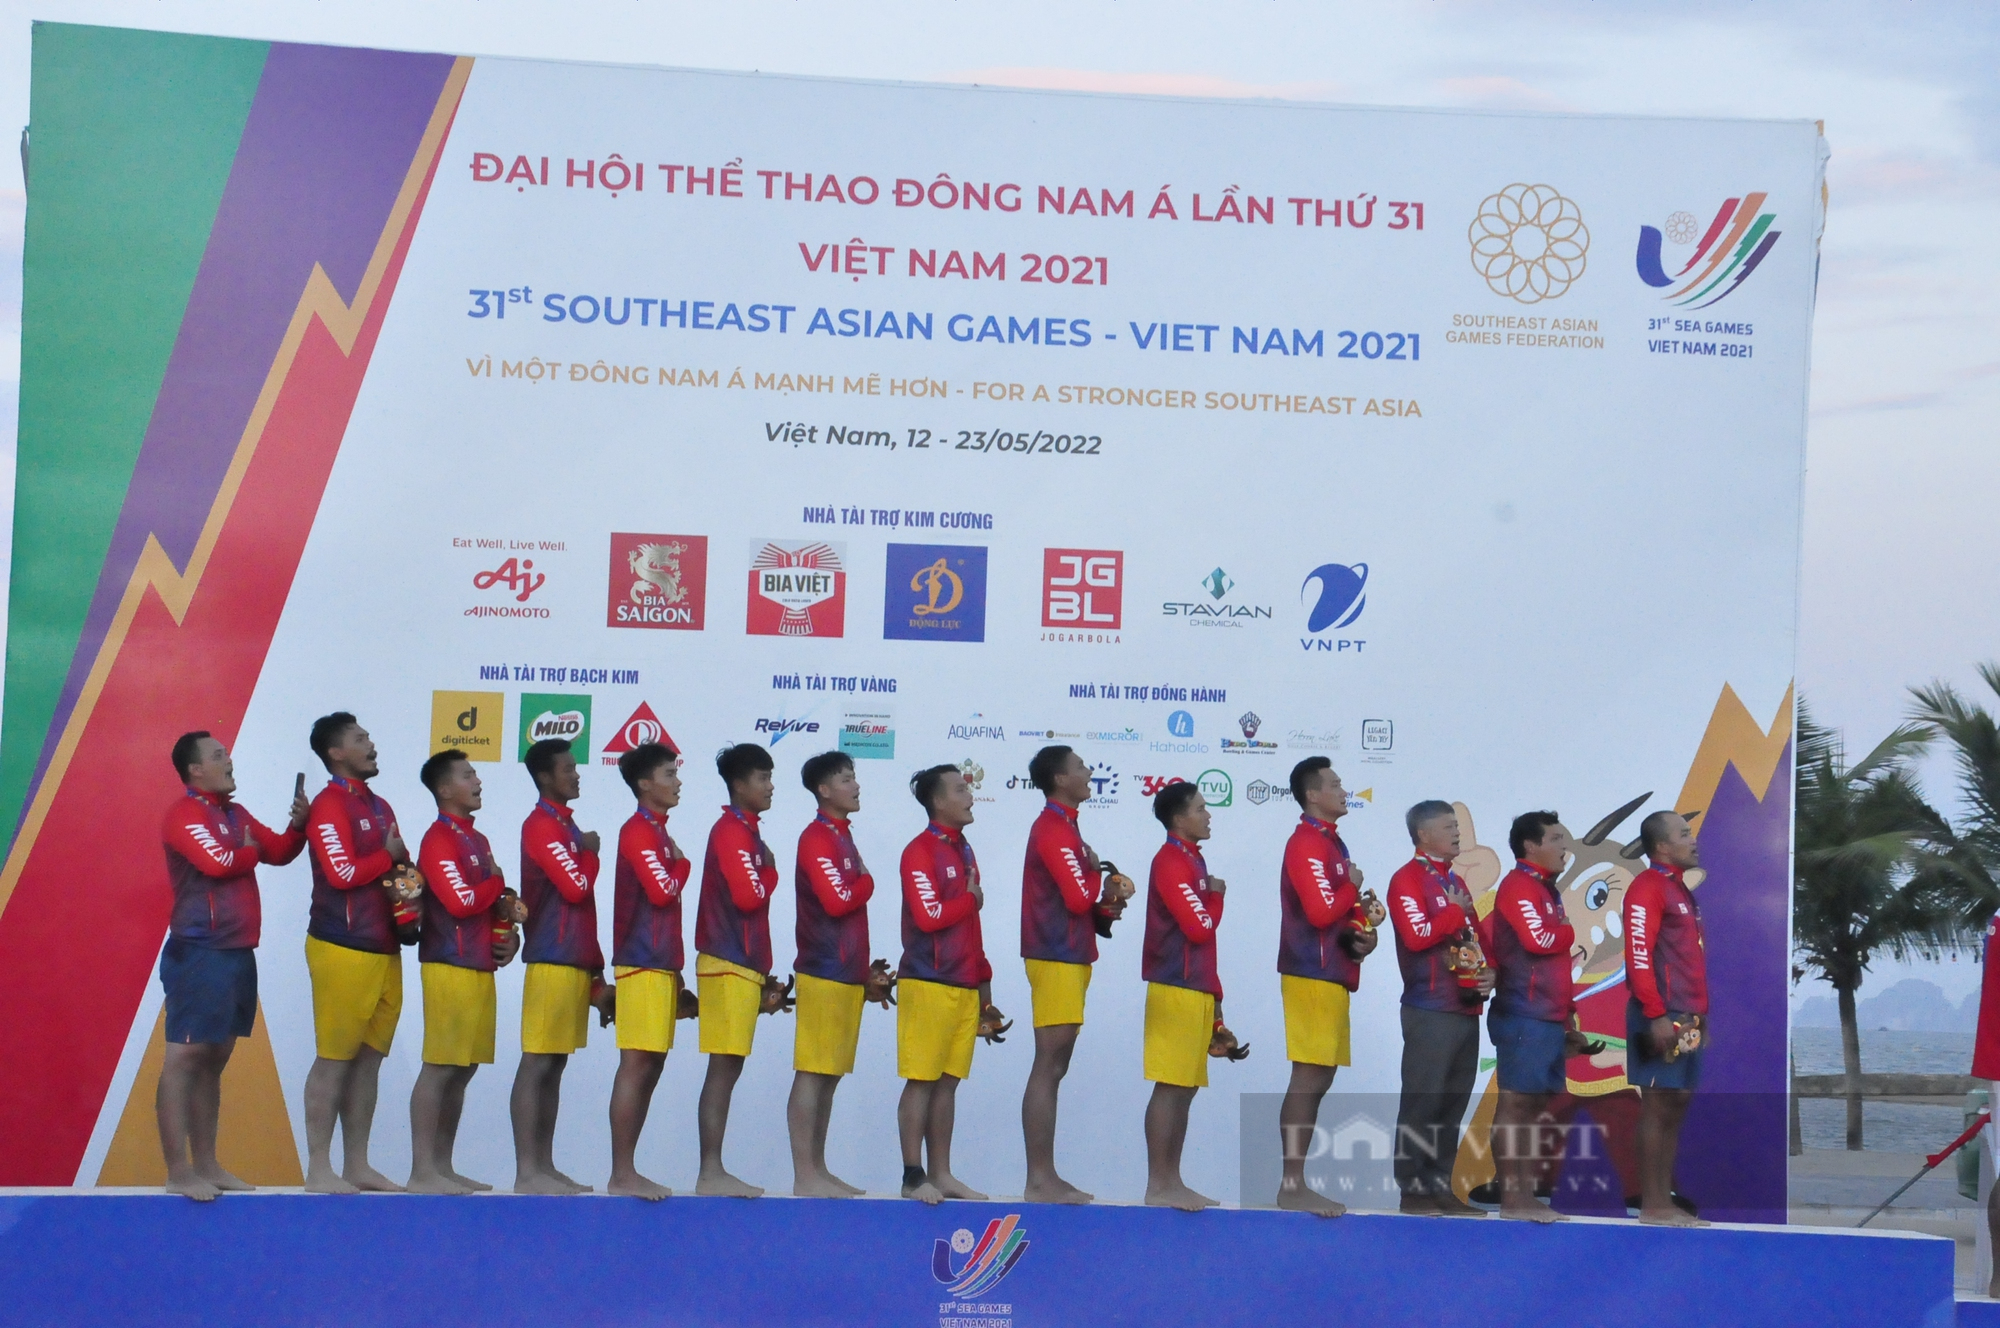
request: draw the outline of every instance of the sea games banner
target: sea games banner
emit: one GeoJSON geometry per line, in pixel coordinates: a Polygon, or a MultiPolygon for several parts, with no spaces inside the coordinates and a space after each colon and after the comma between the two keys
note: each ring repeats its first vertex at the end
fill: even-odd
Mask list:
{"type": "MultiPolygon", "coordinates": [[[[1160,843],[1149,795],[1194,780],[1217,811],[1208,861],[1234,885],[1219,950],[1230,1024],[1254,1049],[1195,1104],[1186,1168],[1198,1189],[1236,1193],[1240,1096],[1283,1089],[1276,883],[1296,760],[1327,754],[1354,795],[1343,833],[1376,889],[1410,853],[1401,812],[1424,797],[1460,803],[1467,879],[1490,893],[1515,813],[1555,808],[1583,843],[1563,882],[1587,1027],[1608,1050],[1571,1062],[1569,1099],[1629,1151],[1619,907],[1643,810],[1699,812],[1716,1034],[1681,1184],[1711,1214],[1782,1220],[1791,704],[1802,444],[1823,151],[1813,124],[1445,113],[1004,91],[414,55],[45,25],[36,29],[18,484],[0,790],[13,840],[0,881],[0,1184],[144,1183],[161,1172],[151,1118],[169,895],[155,828],[176,790],[167,750],[190,727],[230,742],[247,806],[280,817],[314,716],[351,708],[381,747],[380,790],[412,829],[432,814],[416,768],[448,745],[484,763],[486,828],[507,865],[534,792],[518,757],[540,735],[583,744],[582,825],[609,837],[631,809],[615,755],[657,737],[688,755],[680,840],[697,849],[723,795],[710,758],[733,740],[768,744],[780,770],[766,835],[786,862],[812,807],[795,770],[814,751],[848,750],[862,771],[857,842],[884,881],[923,817],[904,787],[912,770],[948,760],[974,783],[997,1003],[1028,1014],[1014,922],[1035,749],[1067,742],[1093,767],[1085,837],[1134,872],[1160,843]]],[[[264,871],[263,1014],[227,1080],[223,1160],[259,1181],[295,1180],[303,1077],[313,1057],[304,863],[264,871]]],[[[1062,1155],[1073,1180],[1110,1199],[1143,1189],[1137,915],[1105,943],[1066,1093],[1062,1155]]],[[[872,1013],[831,1133],[832,1166],[878,1192],[897,1184],[893,1019],[872,1013]]],[[[1032,1042],[981,1047],[958,1105],[967,1179],[998,1194],[1021,1188],[1018,1104],[1032,1042]]],[[[767,1021],[736,1096],[731,1167],[783,1188],[790,1026],[767,1021]]],[[[500,1063],[469,1090],[459,1167],[505,1183],[521,968],[501,972],[500,1063]]],[[[558,1165],[601,1181],[614,1044],[599,1030],[566,1076],[558,1165]]],[[[1342,1088],[1393,1094],[1400,1043],[1394,959],[1367,963],[1342,1088]]],[[[685,1041],[668,1065],[640,1164],[676,1186],[692,1179],[699,1058],[685,1041]]],[[[422,1022],[413,998],[383,1075],[375,1160],[396,1174],[422,1022]]],[[[937,1264],[955,1295],[1010,1260],[1005,1233],[959,1234],[937,1264]]],[[[1459,1185],[1478,1183],[1492,1087],[1482,1079],[1459,1185]]],[[[875,952],[896,958],[897,896],[885,887],[871,908],[875,952]]],[[[772,911],[781,968],[790,956],[790,888],[772,911]]]]}

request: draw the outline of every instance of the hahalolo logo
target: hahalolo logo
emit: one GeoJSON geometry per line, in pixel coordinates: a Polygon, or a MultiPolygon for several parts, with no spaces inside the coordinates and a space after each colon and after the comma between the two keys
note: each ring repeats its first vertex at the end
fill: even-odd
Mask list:
{"type": "Polygon", "coordinates": [[[1761,211],[1768,194],[1757,192],[1724,200],[1692,253],[1673,275],[1666,271],[1662,255],[1663,240],[1678,247],[1695,241],[1700,224],[1695,214],[1681,210],[1667,217],[1664,229],[1641,225],[1636,257],[1637,273],[1646,284],[1656,288],[1677,287],[1662,294],[1663,300],[1697,310],[1718,303],[1745,283],[1772,249],[1782,233],[1772,228],[1776,213],[1761,211]]]}
{"type": "Polygon", "coordinates": [[[1549,185],[1515,183],[1484,199],[1468,231],[1472,264],[1494,293],[1528,304],[1561,297],[1584,274],[1590,237],[1577,204],[1549,185]]]}

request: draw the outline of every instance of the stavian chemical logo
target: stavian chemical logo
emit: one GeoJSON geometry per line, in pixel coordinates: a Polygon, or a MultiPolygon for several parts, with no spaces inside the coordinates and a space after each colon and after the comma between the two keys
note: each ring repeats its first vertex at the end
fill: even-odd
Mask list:
{"type": "Polygon", "coordinates": [[[1242,603],[1226,598],[1236,584],[1226,571],[1218,565],[1199,583],[1206,596],[1202,599],[1162,602],[1161,614],[1195,627],[1218,627],[1241,628],[1250,623],[1273,620],[1273,606],[1242,603]]]}

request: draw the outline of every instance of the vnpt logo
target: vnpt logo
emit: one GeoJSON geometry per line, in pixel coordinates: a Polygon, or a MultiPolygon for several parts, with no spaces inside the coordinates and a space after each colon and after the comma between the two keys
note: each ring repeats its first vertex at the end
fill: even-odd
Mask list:
{"type": "Polygon", "coordinates": [[[820,541],[763,541],[753,544],[747,605],[747,634],[756,635],[839,637],[843,635],[846,577],[842,546],[820,541]]]}
{"type": "Polygon", "coordinates": [[[704,627],[707,537],[614,533],[611,537],[607,625],[617,627],[686,630],[700,630],[704,627]]]}
{"type": "Polygon", "coordinates": [[[1360,651],[1365,644],[1363,640],[1323,637],[1322,633],[1347,627],[1358,619],[1366,605],[1365,592],[1369,570],[1366,563],[1347,565],[1328,563],[1315,568],[1305,578],[1300,592],[1302,603],[1316,581],[1319,588],[1308,615],[1307,628],[1313,637],[1301,639],[1302,648],[1309,651],[1360,651]]]}
{"type": "Polygon", "coordinates": [[[884,639],[983,642],[987,572],[987,548],[980,546],[912,545],[888,544],[884,609],[884,639]]]}
{"type": "Polygon", "coordinates": [[[932,1258],[932,1275],[955,1298],[976,1298],[987,1293],[1008,1275],[1028,1249],[1029,1243],[1024,1230],[1019,1228],[1019,1214],[1010,1214],[990,1221],[978,1238],[969,1229],[959,1229],[948,1239],[935,1240],[932,1258]]]}
{"type": "Polygon", "coordinates": [[[1045,548],[1044,563],[1043,626],[1114,630],[1122,625],[1122,551],[1045,548]]]}
{"type": "Polygon", "coordinates": [[[1662,252],[1663,240],[1677,246],[1695,242],[1700,223],[1694,214],[1682,211],[1667,218],[1664,230],[1641,225],[1636,257],[1637,273],[1648,286],[1667,289],[1661,297],[1672,304],[1698,309],[1718,303],[1744,284],[1768,255],[1782,233],[1772,228],[1776,214],[1760,211],[1768,196],[1764,191],[1725,199],[1687,260],[1671,275],[1666,270],[1662,252]]]}

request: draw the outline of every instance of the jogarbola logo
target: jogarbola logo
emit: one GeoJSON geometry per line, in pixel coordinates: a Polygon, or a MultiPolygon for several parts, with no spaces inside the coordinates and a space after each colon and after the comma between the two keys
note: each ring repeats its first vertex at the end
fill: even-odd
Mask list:
{"type": "Polygon", "coordinates": [[[1528,305],[1562,296],[1584,273],[1590,237],[1577,204],[1549,185],[1514,183],[1485,199],[1468,231],[1472,264],[1494,292],[1528,305]]]}
{"type": "Polygon", "coordinates": [[[1782,232],[1771,229],[1776,214],[1760,211],[1768,194],[1759,192],[1725,199],[1692,254],[1676,272],[1669,276],[1662,262],[1662,240],[1677,246],[1694,242],[1700,222],[1693,212],[1679,211],[1667,218],[1664,230],[1641,225],[1636,257],[1637,271],[1642,280],[1655,289],[1679,285],[1661,297],[1674,304],[1700,309],[1718,303],[1746,282],[1775,245],[1782,232]]]}
{"type": "Polygon", "coordinates": [[[969,1229],[960,1229],[949,1239],[935,1239],[932,1260],[933,1277],[954,1297],[971,1298],[982,1296],[1004,1279],[1030,1246],[1024,1231],[1018,1227],[1019,1214],[990,1220],[981,1236],[975,1237],[969,1229]]]}

